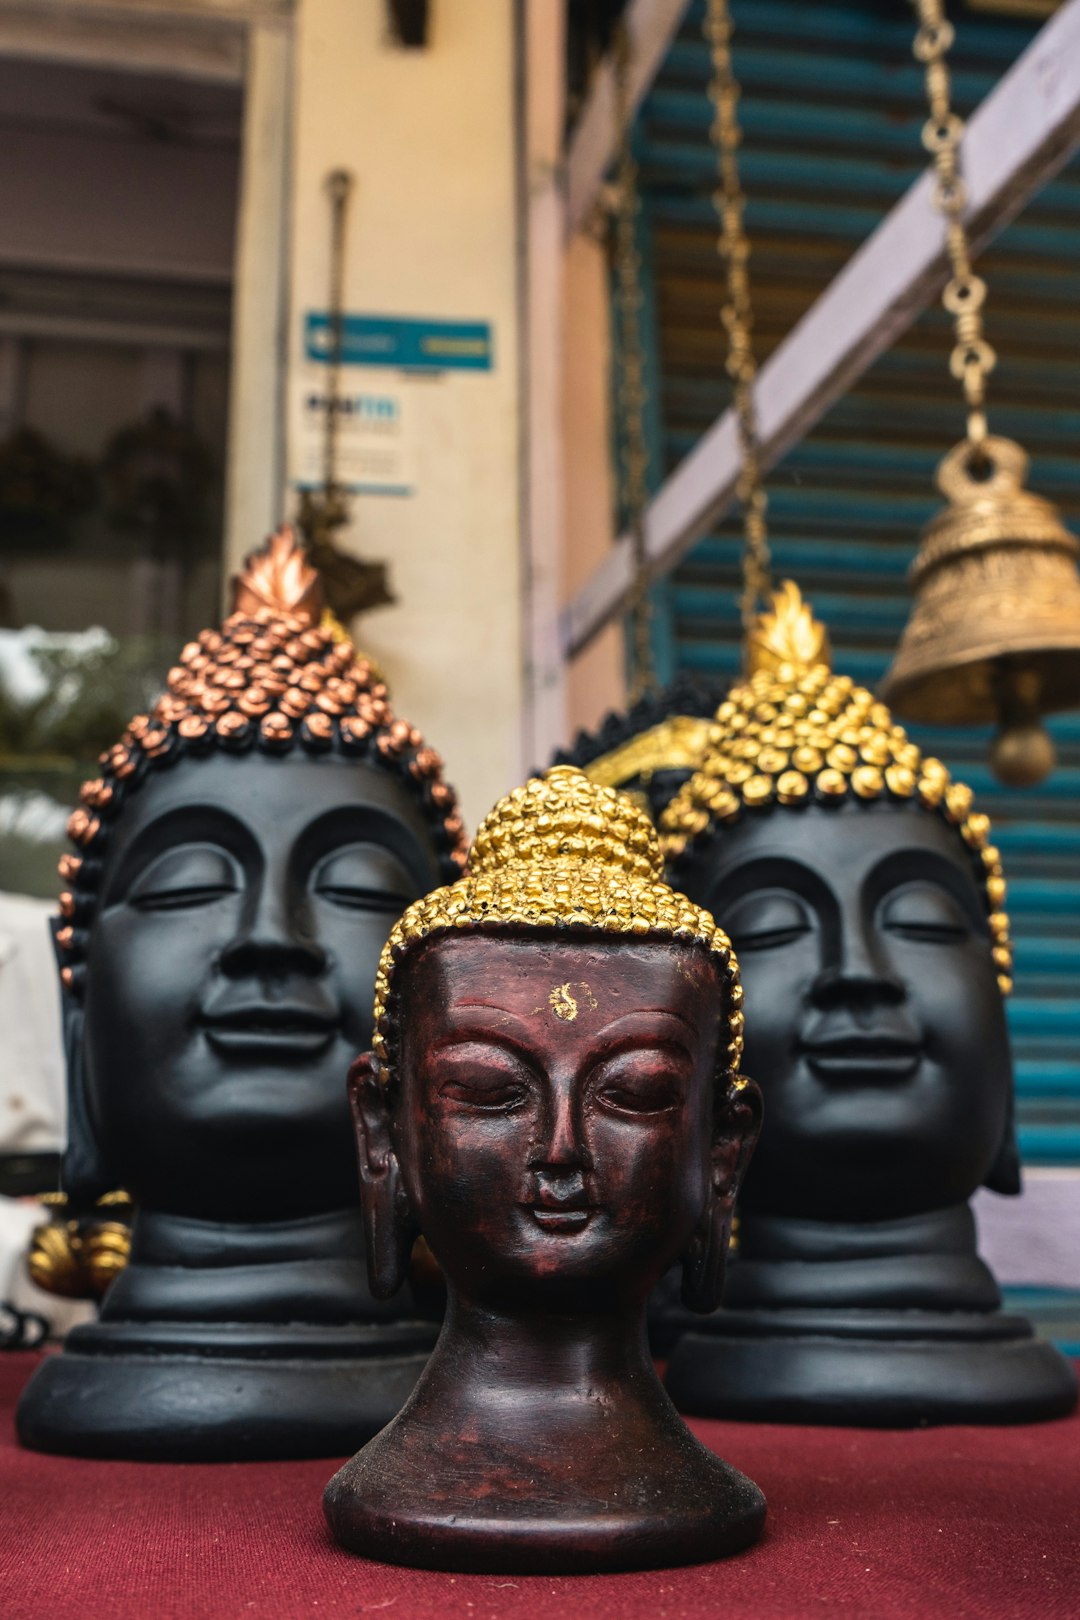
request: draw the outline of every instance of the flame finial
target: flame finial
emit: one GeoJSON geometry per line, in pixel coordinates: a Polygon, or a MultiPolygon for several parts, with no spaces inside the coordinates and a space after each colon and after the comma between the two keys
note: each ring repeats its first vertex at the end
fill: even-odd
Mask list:
{"type": "Polygon", "coordinates": [[[826,627],[814,618],[812,610],[793,581],[787,579],[771,596],[772,609],[759,615],[747,636],[746,659],[747,675],[752,676],[759,671],[775,672],[786,665],[799,674],[818,666],[832,667],[831,650],[826,627]]]}
{"type": "Polygon", "coordinates": [[[315,626],[320,622],[324,608],[324,594],[320,576],[310,564],[305,551],[292,526],[287,523],[281,525],[260,549],[248,555],[242,572],[233,580],[233,611],[252,616],[267,612],[284,613],[307,620],[315,626]]]}

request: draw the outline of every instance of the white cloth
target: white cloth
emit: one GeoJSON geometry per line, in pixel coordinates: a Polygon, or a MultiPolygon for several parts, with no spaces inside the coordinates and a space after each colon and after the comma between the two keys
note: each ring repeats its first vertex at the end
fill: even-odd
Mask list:
{"type": "Polygon", "coordinates": [[[66,1129],[66,1096],[57,969],[47,924],[56,907],[50,902],[10,893],[0,893],[0,1152],[32,1152],[59,1151],[64,1144],[66,1129]]]}

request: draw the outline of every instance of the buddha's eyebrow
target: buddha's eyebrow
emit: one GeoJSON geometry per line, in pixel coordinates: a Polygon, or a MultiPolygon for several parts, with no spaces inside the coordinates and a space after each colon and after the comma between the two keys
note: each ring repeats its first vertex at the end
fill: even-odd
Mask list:
{"type": "Polygon", "coordinates": [[[701,1033],[699,1025],[674,1008],[668,1007],[642,1007],[629,1010],[621,1014],[610,1023],[604,1026],[605,1032],[617,1030],[622,1024],[645,1017],[667,1019],[677,1021],[696,1037],[701,1033]]]}

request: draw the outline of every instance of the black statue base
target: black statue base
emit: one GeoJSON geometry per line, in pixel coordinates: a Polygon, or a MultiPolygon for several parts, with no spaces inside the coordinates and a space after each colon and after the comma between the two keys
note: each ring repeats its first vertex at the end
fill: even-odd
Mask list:
{"type": "Polygon", "coordinates": [[[1036,1338],[1026,1318],[1002,1313],[1000,1293],[991,1273],[976,1254],[974,1219],[965,1206],[898,1221],[849,1225],[748,1216],[741,1227],[741,1259],[731,1267],[725,1308],[681,1336],[669,1362],[665,1384],[680,1410],[693,1415],[763,1421],[893,1427],[954,1423],[1023,1423],[1067,1415],[1078,1402],[1073,1368],[1053,1346],[1036,1338]]]}
{"type": "Polygon", "coordinates": [[[359,1217],[349,1213],[255,1228],[220,1225],[140,1212],[135,1225],[131,1263],[109,1290],[98,1322],[72,1329],[60,1354],[43,1361],[24,1393],[16,1416],[20,1442],[33,1449],[75,1456],[170,1461],[233,1461],[334,1456],[373,1437],[399,1411],[422,1371],[438,1333],[432,1323],[402,1319],[368,1292],[359,1217]]]}

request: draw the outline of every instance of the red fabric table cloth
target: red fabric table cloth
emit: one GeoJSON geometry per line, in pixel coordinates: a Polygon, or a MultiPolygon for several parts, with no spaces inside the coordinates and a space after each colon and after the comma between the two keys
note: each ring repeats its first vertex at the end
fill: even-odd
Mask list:
{"type": "Polygon", "coordinates": [[[355,1620],[370,1615],[395,1620],[688,1620],[792,1620],[834,1614],[868,1620],[946,1617],[950,1620],[1076,1620],[1080,1615],[1080,1417],[1016,1428],[945,1428],[898,1432],[694,1422],[694,1433],[761,1484],[770,1505],[764,1540],[735,1559],[674,1570],[596,1577],[453,1576],[368,1563],[336,1549],[324,1528],[320,1494],[337,1461],[170,1466],[70,1460],[21,1451],[14,1441],[13,1404],[37,1357],[9,1352],[0,1358],[0,1616],[5,1620],[300,1620],[355,1620]]]}

